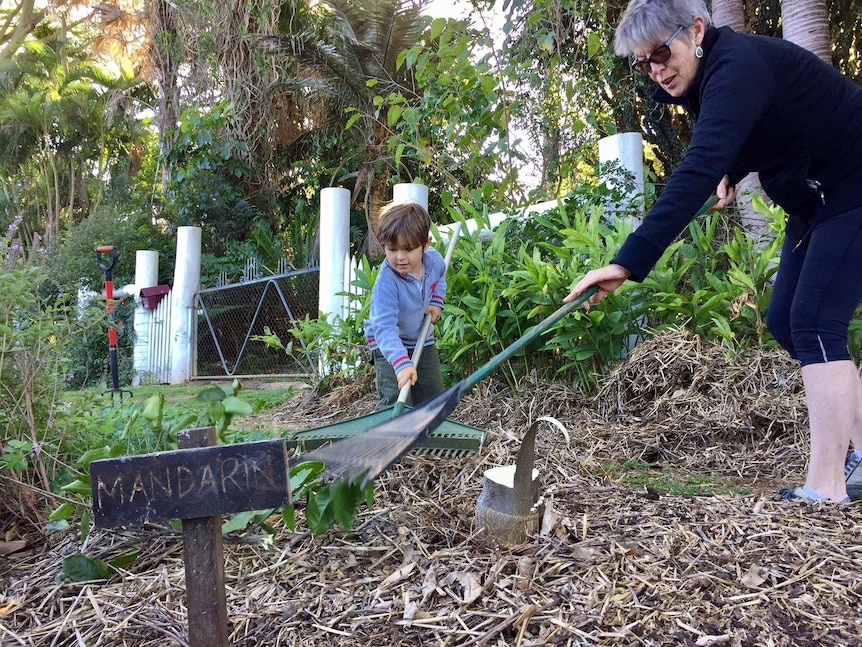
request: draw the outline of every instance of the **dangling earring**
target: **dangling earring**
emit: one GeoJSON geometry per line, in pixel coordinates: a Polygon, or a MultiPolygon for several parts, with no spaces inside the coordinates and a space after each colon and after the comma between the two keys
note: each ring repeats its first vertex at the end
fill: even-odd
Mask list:
{"type": "Polygon", "coordinates": [[[703,57],[704,53],[704,52],[703,48],[699,45],[698,44],[695,51],[695,55],[697,59],[701,59],[703,57]]]}

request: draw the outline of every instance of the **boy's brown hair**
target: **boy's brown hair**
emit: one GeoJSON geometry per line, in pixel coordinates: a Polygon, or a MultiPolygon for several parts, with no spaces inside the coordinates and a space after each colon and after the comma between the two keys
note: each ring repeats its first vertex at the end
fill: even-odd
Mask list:
{"type": "Polygon", "coordinates": [[[411,249],[425,245],[428,240],[430,228],[430,216],[423,206],[416,202],[408,201],[406,202],[390,203],[382,209],[379,217],[377,237],[379,242],[385,246],[396,247],[401,244],[411,249]]]}

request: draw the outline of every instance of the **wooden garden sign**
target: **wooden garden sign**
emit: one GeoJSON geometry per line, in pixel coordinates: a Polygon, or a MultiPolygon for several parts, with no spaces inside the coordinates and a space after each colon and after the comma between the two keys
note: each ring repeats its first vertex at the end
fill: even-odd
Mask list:
{"type": "Polygon", "coordinates": [[[90,470],[94,523],[98,528],[182,519],[183,548],[190,645],[194,647],[227,647],[228,640],[221,515],[243,511],[276,508],[290,503],[289,469],[286,445],[283,440],[262,441],[229,445],[216,445],[215,427],[179,431],[177,450],[91,462],[90,470]]]}

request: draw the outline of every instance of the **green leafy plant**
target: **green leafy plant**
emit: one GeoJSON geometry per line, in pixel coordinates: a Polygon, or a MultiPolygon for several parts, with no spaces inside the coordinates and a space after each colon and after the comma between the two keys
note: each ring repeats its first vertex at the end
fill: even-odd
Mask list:
{"type": "Polygon", "coordinates": [[[235,415],[249,415],[252,411],[252,405],[238,396],[242,388],[239,379],[235,379],[229,384],[213,386],[202,391],[195,397],[195,403],[204,407],[198,415],[196,423],[198,427],[214,426],[218,437],[221,442],[227,442],[227,434],[230,423],[235,415]]]}
{"type": "Polygon", "coordinates": [[[172,144],[162,155],[162,160],[170,170],[171,176],[167,191],[178,224],[199,226],[204,230],[211,250],[223,251],[230,240],[243,240],[258,214],[258,208],[246,196],[242,182],[255,174],[243,157],[249,151],[245,143],[224,135],[239,118],[234,105],[226,101],[220,101],[207,110],[196,107],[183,111],[176,130],[167,135],[172,144]]]}
{"type": "MultiPolygon", "coordinates": [[[[626,223],[608,221],[603,206],[608,195],[606,190],[587,187],[546,212],[506,221],[499,225],[488,240],[478,234],[463,237],[456,250],[453,264],[457,269],[450,280],[444,317],[439,325],[438,344],[452,375],[470,372],[521,337],[525,331],[557,310],[573,283],[588,270],[608,262],[630,229],[626,223]]],[[[593,388],[597,376],[602,374],[641,330],[631,293],[627,286],[606,298],[605,305],[591,310],[577,309],[553,327],[547,335],[504,365],[501,369],[514,389],[518,375],[533,371],[544,377],[573,378],[586,392],[593,388]]],[[[462,202],[454,213],[456,218],[470,217],[477,221],[477,230],[490,228],[486,211],[481,212],[462,202]]]]}
{"type": "Polygon", "coordinates": [[[68,555],[63,559],[61,575],[75,582],[107,580],[121,568],[133,562],[140,555],[140,550],[134,549],[107,561],[79,554],[68,555]]]}
{"type": "MultiPolygon", "coordinates": [[[[306,502],[304,511],[306,523],[313,534],[320,534],[327,531],[336,523],[346,530],[352,529],[358,506],[365,503],[370,509],[373,505],[373,484],[369,483],[363,488],[352,482],[344,480],[329,482],[324,480],[325,465],[320,462],[309,461],[301,463],[291,468],[290,475],[291,490],[294,501],[305,498],[306,502]]],[[[286,526],[293,532],[296,526],[295,504],[282,508],[282,517],[286,526]]]]}
{"type": "MultiPolygon", "coordinates": [[[[20,478],[37,483],[43,491],[50,491],[55,455],[53,451],[54,437],[53,416],[62,392],[62,377],[69,363],[64,350],[64,341],[76,335],[78,324],[65,304],[39,298],[40,268],[30,260],[20,259],[14,262],[5,261],[0,269],[0,403],[0,441],[4,447],[3,462],[20,478]]],[[[0,239],[0,258],[14,258],[14,254],[7,254],[6,243],[0,239]]]]}
{"type": "Polygon", "coordinates": [[[780,250],[784,240],[785,213],[779,206],[767,204],[762,197],[754,195],[752,201],[753,207],[766,217],[768,236],[763,240],[757,240],[745,234],[741,228],[734,228],[732,239],[724,245],[723,250],[727,255],[729,262],[727,277],[730,283],[742,291],[731,302],[731,317],[735,322],[733,327],[737,336],[742,336],[762,342],[767,338],[764,321],[771,293],[772,282],[778,267],[780,250]]]}
{"type": "Polygon", "coordinates": [[[748,344],[764,342],[766,331],[763,323],[771,292],[771,281],[778,264],[778,254],[783,238],[783,211],[767,206],[762,199],[756,199],[753,205],[766,216],[773,235],[764,242],[755,240],[738,227],[726,226],[727,220],[719,213],[712,213],[690,223],[685,237],[675,242],[665,253],[649,276],[643,281],[644,299],[643,315],[647,326],[653,329],[661,329],[668,326],[684,326],[706,339],[718,339],[732,351],[748,344]]]}
{"type": "Polygon", "coordinates": [[[33,452],[34,448],[32,443],[14,438],[7,441],[3,447],[0,457],[0,469],[5,469],[18,472],[23,472],[31,467],[28,458],[33,452]]]}

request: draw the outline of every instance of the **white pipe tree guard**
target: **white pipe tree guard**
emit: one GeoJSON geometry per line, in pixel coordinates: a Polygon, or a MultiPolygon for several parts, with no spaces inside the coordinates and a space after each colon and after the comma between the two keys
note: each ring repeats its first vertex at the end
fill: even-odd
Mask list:
{"type": "MultiPolygon", "coordinates": [[[[133,319],[135,332],[133,346],[133,364],[134,374],[132,380],[134,386],[140,385],[143,377],[149,370],[150,364],[149,329],[152,319],[151,311],[143,307],[142,300],[138,296],[133,319]]],[[[137,250],[135,260],[135,275],[134,284],[139,295],[142,288],[152,287],[158,284],[158,265],[159,261],[158,252],[151,250],[137,250]]]]}
{"type": "Polygon", "coordinates": [[[197,227],[178,227],[176,262],[173,287],[170,294],[172,305],[171,332],[171,359],[170,384],[181,384],[190,380],[193,352],[193,327],[195,319],[194,299],[200,283],[201,241],[201,229],[197,227]]]}
{"type": "Polygon", "coordinates": [[[345,298],[338,293],[344,292],[345,260],[349,254],[350,193],[348,189],[336,187],[323,188],[320,197],[320,260],[319,283],[319,310],[335,327],[345,317],[345,298]]]}
{"type": "Polygon", "coordinates": [[[427,185],[416,183],[401,183],[393,185],[393,202],[405,202],[410,201],[418,203],[427,211],[429,202],[429,189],[427,185]]]}

